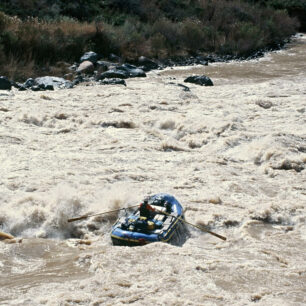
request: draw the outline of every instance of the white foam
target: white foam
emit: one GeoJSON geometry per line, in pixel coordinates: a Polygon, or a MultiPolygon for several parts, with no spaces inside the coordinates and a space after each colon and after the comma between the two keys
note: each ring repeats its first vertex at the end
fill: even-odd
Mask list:
{"type": "Polygon", "coordinates": [[[0,303],[30,305],[102,304],[119,305],[126,303],[141,304],[240,305],[257,303],[265,305],[303,304],[305,283],[305,170],[295,168],[294,163],[305,167],[305,139],[303,110],[305,102],[305,39],[301,39],[292,49],[272,53],[257,61],[180,68],[150,73],[147,78],[129,79],[126,87],[78,86],[71,90],[48,91],[49,100],[42,97],[40,92],[15,92],[1,101],[1,107],[10,111],[1,112],[0,162],[0,230],[25,238],[21,243],[6,244],[1,242],[0,255],[1,268],[0,289],[0,303]],[[191,235],[181,247],[159,243],[133,248],[112,246],[109,234],[113,223],[120,213],[98,216],[70,223],[66,220],[86,214],[94,214],[138,204],[146,195],[167,192],[174,195],[186,209],[186,220],[193,224],[203,224],[211,231],[227,237],[226,241],[188,225],[191,235]],[[216,85],[209,88],[190,84],[191,93],[182,95],[182,87],[169,85],[169,78],[180,84],[190,74],[207,74],[216,85]]]}

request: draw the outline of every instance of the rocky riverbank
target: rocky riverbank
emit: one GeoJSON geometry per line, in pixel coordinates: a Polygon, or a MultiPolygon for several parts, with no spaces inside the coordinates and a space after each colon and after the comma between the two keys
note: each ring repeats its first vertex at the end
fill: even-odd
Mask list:
{"type": "MultiPolygon", "coordinates": [[[[106,60],[95,52],[91,51],[87,52],[81,57],[79,61],[71,65],[67,63],[61,63],[66,66],[70,72],[61,77],[47,76],[27,79],[24,83],[21,83],[10,80],[5,76],[0,76],[0,90],[11,90],[11,88],[16,88],[21,91],[25,90],[40,91],[51,90],[63,88],[72,88],[80,83],[89,82],[96,82],[102,85],[126,85],[124,79],[139,77],[146,77],[146,72],[153,70],[161,70],[170,67],[184,66],[201,65],[206,66],[210,63],[249,60],[263,57],[265,52],[276,50],[280,50],[291,40],[287,40],[282,43],[266,49],[255,52],[247,57],[227,55],[223,56],[212,54],[203,56],[199,55],[187,57],[181,56],[177,56],[162,60],[152,59],[142,56],[130,63],[125,63],[123,59],[115,54],[111,54],[106,60]]],[[[203,81],[198,84],[202,85],[203,81]]]]}

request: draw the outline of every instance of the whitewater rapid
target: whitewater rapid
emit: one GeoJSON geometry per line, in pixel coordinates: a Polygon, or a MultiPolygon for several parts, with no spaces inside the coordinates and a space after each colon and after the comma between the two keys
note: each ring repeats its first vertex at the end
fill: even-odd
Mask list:
{"type": "Polygon", "coordinates": [[[0,305],[253,305],[304,305],[306,301],[306,216],[305,212],[306,194],[306,35],[300,34],[283,50],[266,54],[263,58],[244,62],[214,63],[207,66],[179,67],[149,72],[147,78],[127,79],[127,86],[98,85],[94,83],[82,83],[73,89],[38,92],[0,91],[0,230],[18,237],[16,243],[0,243],[0,305]],[[189,226],[189,239],[181,246],[159,243],[133,248],[111,246],[110,229],[118,214],[114,213],[71,223],[67,219],[88,213],[92,214],[138,204],[145,196],[165,191],[175,196],[186,210],[186,220],[194,224],[201,224],[227,238],[226,242],[189,226]],[[186,77],[194,74],[206,74],[214,83],[214,87],[203,87],[182,82],[186,77]],[[185,91],[179,84],[187,85],[191,91],[185,91]]]}

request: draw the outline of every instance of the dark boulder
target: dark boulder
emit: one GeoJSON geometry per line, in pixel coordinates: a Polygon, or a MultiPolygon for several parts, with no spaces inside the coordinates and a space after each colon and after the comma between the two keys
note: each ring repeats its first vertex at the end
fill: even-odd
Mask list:
{"type": "Polygon", "coordinates": [[[31,88],[32,91],[43,91],[46,90],[37,85],[33,85],[31,88]]]}
{"type": "Polygon", "coordinates": [[[124,64],[123,64],[119,66],[116,67],[116,69],[124,71],[128,71],[127,72],[133,69],[137,69],[137,67],[131,64],[126,63],[124,64]]]}
{"type": "Polygon", "coordinates": [[[185,79],[184,82],[192,83],[203,86],[213,86],[213,83],[209,77],[203,75],[201,76],[191,76],[185,79]]]}
{"type": "Polygon", "coordinates": [[[207,66],[208,65],[208,61],[202,56],[197,56],[195,59],[195,63],[198,64],[207,66]]]}
{"type": "Polygon", "coordinates": [[[109,69],[114,69],[116,66],[117,65],[111,62],[105,61],[97,61],[96,66],[96,67],[99,72],[103,72],[108,70],[109,69]]]}
{"type": "Polygon", "coordinates": [[[124,64],[122,65],[117,67],[116,70],[121,71],[122,71],[128,74],[128,77],[132,77],[130,78],[137,77],[146,77],[146,76],[145,72],[141,69],[136,67],[136,66],[129,64],[124,64]]]}
{"type": "Polygon", "coordinates": [[[11,81],[11,85],[16,88],[18,89],[22,87],[24,85],[22,84],[17,82],[11,81]]]}
{"type": "Polygon", "coordinates": [[[149,71],[153,69],[158,69],[159,67],[159,65],[155,62],[154,61],[143,56],[142,56],[138,58],[138,65],[140,66],[139,68],[143,69],[145,71],[149,71]]]}
{"type": "Polygon", "coordinates": [[[54,86],[51,84],[41,84],[37,86],[43,90],[54,90],[54,86]]]}
{"type": "Polygon", "coordinates": [[[120,70],[109,70],[103,73],[98,76],[97,75],[97,80],[102,80],[106,78],[114,78],[125,79],[129,77],[129,74],[127,72],[120,70]]]}
{"type": "Polygon", "coordinates": [[[103,85],[122,85],[126,86],[126,82],[122,79],[114,78],[110,79],[105,79],[100,81],[100,84],[103,85]]]}
{"type": "Polygon", "coordinates": [[[47,84],[42,83],[38,85],[33,85],[31,88],[32,91],[41,91],[50,90],[54,90],[54,89],[53,85],[49,84],[45,85],[47,84]]]}
{"type": "Polygon", "coordinates": [[[23,86],[23,87],[27,89],[28,88],[32,87],[35,83],[35,80],[32,78],[27,79],[24,83],[23,86]]]}
{"type": "Polygon", "coordinates": [[[71,88],[73,87],[72,82],[69,81],[63,78],[58,77],[46,76],[44,77],[40,77],[35,79],[34,85],[41,86],[42,89],[48,89],[50,90],[53,86],[53,90],[55,88],[71,88]]]}
{"type": "Polygon", "coordinates": [[[72,82],[69,81],[65,79],[57,77],[45,76],[46,77],[41,77],[34,79],[30,78],[18,89],[21,91],[28,89],[30,89],[33,91],[38,91],[53,90],[56,88],[72,88],[73,86],[72,82]]]}
{"type": "Polygon", "coordinates": [[[96,79],[98,80],[102,80],[106,78],[115,78],[124,79],[138,77],[146,77],[146,76],[145,72],[141,69],[136,67],[136,66],[129,64],[123,64],[100,74],[101,75],[98,75],[96,79]]]}
{"type": "Polygon", "coordinates": [[[0,76],[0,90],[11,90],[12,84],[11,82],[8,78],[4,76],[0,76]]]}
{"type": "Polygon", "coordinates": [[[137,69],[131,69],[129,72],[129,76],[134,78],[135,77],[146,77],[146,76],[145,72],[141,69],[139,68],[135,68],[137,69]]]}
{"type": "Polygon", "coordinates": [[[109,60],[116,62],[121,62],[122,60],[120,57],[112,53],[109,55],[109,60]]]}
{"type": "Polygon", "coordinates": [[[77,63],[75,63],[69,67],[68,66],[68,70],[75,72],[79,66],[77,63]]]}
{"type": "Polygon", "coordinates": [[[85,61],[89,61],[93,63],[94,65],[98,60],[98,56],[99,58],[98,54],[92,51],[88,51],[90,52],[86,52],[80,59],[80,61],[81,63],[85,61]]]}
{"type": "Polygon", "coordinates": [[[75,77],[72,82],[73,86],[78,85],[78,84],[83,82],[85,81],[82,75],[78,74],[80,75],[75,76],[75,77]]]}

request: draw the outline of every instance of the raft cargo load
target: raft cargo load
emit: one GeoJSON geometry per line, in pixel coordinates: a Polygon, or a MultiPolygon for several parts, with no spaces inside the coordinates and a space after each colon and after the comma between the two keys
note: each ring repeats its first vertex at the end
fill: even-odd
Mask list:
{"type": "Polygon", "coordinates": [[[149,219],[140,216],[140,212],[138,207],[129,217],[122,217],[118,219],[112,227],[111,238],[114,245],[129,246],[145,245],[146,244],[159,241],[164,242],[172,242],[172,240],[176,239],[179,234],[179,226],[182,222],[179,220],[184,218],[184,212],[180,203],[171,195],[162,193],[147,197],[148,204],[155,209],[156,213],[154,217],[149,219]],[[165,212],[165,214],[159,213],[157,212],[165,212]]]}

